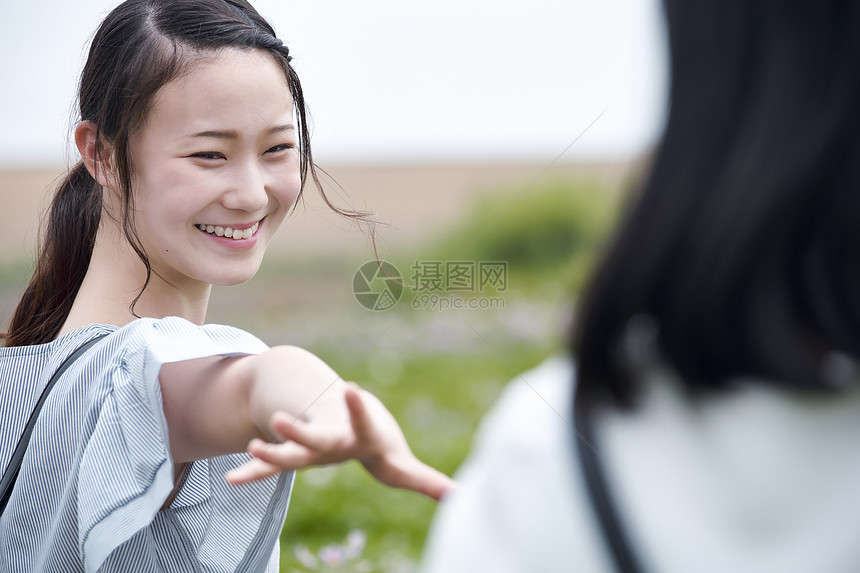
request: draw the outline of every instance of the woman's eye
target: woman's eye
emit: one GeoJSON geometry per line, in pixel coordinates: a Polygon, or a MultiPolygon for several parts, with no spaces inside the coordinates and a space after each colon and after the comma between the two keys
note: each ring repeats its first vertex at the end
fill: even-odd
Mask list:
{"type": "Polygon", "coordinates": [[[276,153],[291,149],[295,146],[292,145],[294,144],[287,143],[283,144],[280,144],[272,147],[267,150],[266,153],[276,153]]]}
{"type": "Polygon", "coordinates": [[[192,154],[192,158],[193,157],[199,158],[207,160],[214,160],[223,159],[224,155],[219,152],[199,152],[192,154]]]}

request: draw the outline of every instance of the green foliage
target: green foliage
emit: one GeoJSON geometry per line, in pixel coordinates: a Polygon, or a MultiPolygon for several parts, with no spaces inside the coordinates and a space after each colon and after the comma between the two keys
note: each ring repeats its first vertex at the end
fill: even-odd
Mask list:
{"type": "Polygon", "coordinates": [[[590,262],[596,247],[600,244],[613,220],[616,209],[616,196],[606,185],[586,182],[555,181],[520,190],[486,193],[467,211],[467,216],[448,232],[433,250],[439,257],[452,260],[506,261],[510,268],[524,275],[536,273],[542,275],[590,262]]]}

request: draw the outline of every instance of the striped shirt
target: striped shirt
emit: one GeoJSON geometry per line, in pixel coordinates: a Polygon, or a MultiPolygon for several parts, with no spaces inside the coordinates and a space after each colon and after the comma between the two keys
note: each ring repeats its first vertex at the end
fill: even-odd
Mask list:
{"type": "Polygon", "coordinates": [[[186,466],[177,495],[165,511],[160,510],[173,489],[173,469],[158,377],[162,364],[214,355],[256,354],[268,349],[263,342],[242,330],[218,325],[198,326],[178,317],[157,320],[143,317],[121,328],[93,323],[46,344],[0,349],[0,467],[5,468],[38,396],[60,364],[83,343],[103,333],[110,333],[74,362],[57,383],[44,406],[32,436],[12,497],[0,521],[0,572],[153,572],[170,571],[229,572],[279,571],[278,538],[286,513],[294,476],[291,471],[241,487],[227,485],[223,474],[250,459],[245,453],[197,461],[186,466]]]}

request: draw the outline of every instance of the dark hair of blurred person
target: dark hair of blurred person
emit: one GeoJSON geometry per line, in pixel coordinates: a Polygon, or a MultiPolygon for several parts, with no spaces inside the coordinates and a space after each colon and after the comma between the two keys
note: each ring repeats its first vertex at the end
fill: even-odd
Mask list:
{"type": "Polygon", "coordinates": [[[577,359],[579,394],[591,405],[604,399],[624,408],[636,403],[635,369],[625,357],[624,329],[633,317],[649,317],[657,328],[658,350],[692,391],[727,387],[733,378],[750,374],[774,384],[806,389],[831,389],[842,381],[832,366],[840,355],[860,357],[860,71],[860,5],[851,2],[775,1],[665,1],[671,60],[670,106],[665,132],[649,176],[591,282],[580,308],[571,350],[577,359]]]}

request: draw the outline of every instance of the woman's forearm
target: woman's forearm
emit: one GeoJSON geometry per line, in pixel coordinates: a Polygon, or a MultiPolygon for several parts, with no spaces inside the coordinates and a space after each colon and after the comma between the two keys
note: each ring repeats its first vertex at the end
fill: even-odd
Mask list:
{"type": "Polygon", "coordinates": [[[175,464],[244,451],[252,438],[261,438],[270,441],[281,441],[269,426],[270,419],[277,410],[305,420],[309,413],[326,408],[348,422],[348,413],[343,403],[343,382],[331,368],[314,355],[297,347],[279,346],[260,354],[232,358],[212,357],[167,364],[162,367],[160,374],[164,410],[168,425],[171,454],[175,464]]]}

